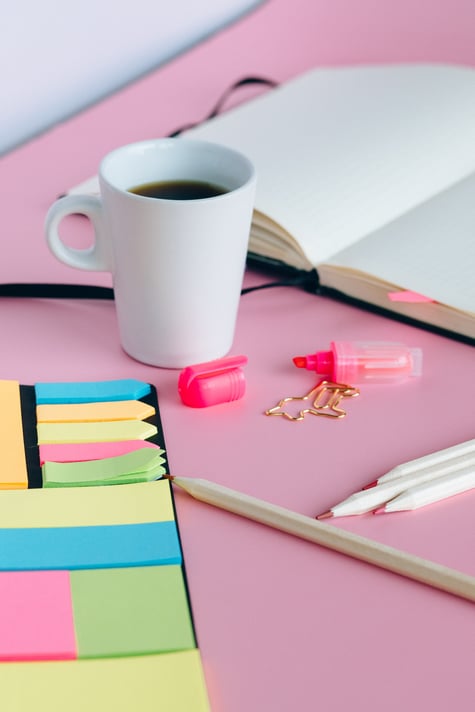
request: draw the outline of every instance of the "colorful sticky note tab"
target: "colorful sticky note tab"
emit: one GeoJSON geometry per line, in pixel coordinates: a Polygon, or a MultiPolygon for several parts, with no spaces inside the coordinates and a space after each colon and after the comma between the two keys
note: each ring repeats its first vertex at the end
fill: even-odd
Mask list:
{"type": "Polygon", "coordinates": [[[174,512],[169,480],[164,479],[148,483],[126,484],[117,487],[101,486],[90,488],[31,489],[24,491],[0,491],[0,525],[5,528],[46,527],[83,527],[101,525],[129,524],[166,521],[174,521],[174,512]]]}
{"type": "Polygon", "coordinates": [[[196,647],[182,570],[180,566],[151,566],[141,567],[71,571],[71,588],[79,657],[108,657],[165,652],[189,649],[196,647]]]}
{"type": "Polygon", "coordinates": [[[76,655],[76,647],[72,608],[69,571],[10,571],[0,573],[0,661],[29,660],[74,659],[76,655]]]}
{"type": "Polygon", "coordinates": [[[140,439],[144,440],[152,437],[157,434],[157,427],[145,421],[128,420],[122,421],[91,423],[37,423],[38,444],[55,443],[98,442],[140,439]]]}
{"type": "Polygon", "coordinates": [[[47,462],[77,462],[95,460],[122,455],[142,448],[160,449],[158,445],[149,441],[137,440],[129,440],[125,441],[114,441],[95,443],[61,443],[43,444],[39,446],[39,450],[40,466],[47,462]]]}
{"type": "Polygon", "coordinates": [[[144,420],[151,417],[155,414],[155,408],[147,403],[137,400],[128,400],[124,401],[109,401],[90,403],[56,404],[48,404],[38,405],[36,409],[37,422],[41,423],[82,422],[92,422],[124,420],[144,420]]]}
{"type": "Polygon", "coordinates": [[[148,395],[151,391],[150,384],[134,379],[123,379],[106,381],[82,382],[39,383],[35,385],[35,391],[37,404],[70,403],[83,403],[105,401],[138,400],[148,395]]]}
{"type": "Polygon", "coordinates": [[[37,712],[105,712],[111,710],[115,712],[130,712],[136,710],[142,712],[155,712],[162,710],[168,712],[210,712],[199,651],[195,649],[176,653],[117,658],[36,663],[14,663],[0,665],[0,683],[2,710],[14,711],[33,710],[37,712]]]}
{"type": "Polygon", "coordinates": [[[15,381],[0,380],[0,451],[2,461],[0,471],[0,489],[26,489],[28,485],[28,476],[24,445],[19,382],[15,381]]]}
{"type": "Polygon", "coordinates": [[[0,529],[0,571],[77,569],[103,567],[115,567],[181,564],[182,560],[176,525],[174,521],[137,524],[105,526],[15,529],[0,529]]]}
{"type": "Polygon", "coordinates": [[[165,474],[164,459],[161,455],[165,451],[159,450],[141,449],[120,456],[98,460],[70,463],[64,463],[46,462],[42,468],[44,487],[67,487],[107,485],[150,481],[158,478],[165,474]]]}

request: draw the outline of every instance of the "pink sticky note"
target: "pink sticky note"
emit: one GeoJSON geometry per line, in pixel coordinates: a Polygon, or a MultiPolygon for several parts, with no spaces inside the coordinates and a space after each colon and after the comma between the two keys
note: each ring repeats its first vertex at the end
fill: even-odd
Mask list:
{"type": "Polygon", "coordinates": [[[0,661],[55,660],[73,659],[77,658],[69,575],[69,571],[9,571],[0,573],[0,661]]]}
{"type": "Polygon", "coordinates": [[[43,444],[39,446],[40,464],[42,465],[46,462],[81,462],[101,459],[123,455],[128,453],[145,447],[152,448],[158,448],[156,444],[143,440],[129,440],[123,441],[81,443],[67,443],[43,444]]]}
{"type": "Polygon", "coordinates": [[[415,292],[408,290],[404,290],[406,291],[389,292],[388,297],[391,301],[395,302],[410,303],[430,303],[435,301],[430,298],[415,292]]]}

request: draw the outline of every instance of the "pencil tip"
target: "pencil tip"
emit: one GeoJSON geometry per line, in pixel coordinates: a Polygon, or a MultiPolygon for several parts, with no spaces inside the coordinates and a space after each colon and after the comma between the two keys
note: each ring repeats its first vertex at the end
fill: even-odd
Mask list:
{"type": "Polygon", "coordinates": [[[378,482],[377,480],[374,480],[363,487],[362,490],[366,490],[374,487],[377,486],[378,482]]]}
{"type": "Polygon", "coordinates": [[[163,477],[165,479],[171,480],[171,481],[175,479],[175,476],[170,474],[164,474],[163,477]]]}
{"type": "Polygon", "coordinates": [[[317,516],[316,517],[317,520],[321,520],[331,518],[333,517],[333,514],[331,510],[329,510],[317,516]]]}

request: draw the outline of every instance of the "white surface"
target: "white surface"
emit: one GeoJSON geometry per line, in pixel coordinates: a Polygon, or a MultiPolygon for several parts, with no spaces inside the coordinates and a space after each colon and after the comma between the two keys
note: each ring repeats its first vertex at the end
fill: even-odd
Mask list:
{"type": "Polygon", "coordinates": [[[79,3],[66,0],[11,0],[3,4],[0,25],[0,90],[1,94],[0,129],[0,155],[175,56],[222,28],[262,2],[258,0],[84,0],[79,3]]]}

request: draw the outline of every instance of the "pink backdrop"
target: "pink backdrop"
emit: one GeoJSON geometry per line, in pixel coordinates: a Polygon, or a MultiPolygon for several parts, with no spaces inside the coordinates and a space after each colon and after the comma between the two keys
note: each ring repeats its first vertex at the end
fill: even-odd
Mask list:
{"type": "MultiPolygon", "coordinates": [[[[309,515],[322,511],[397,463],[473,437],[474,408],[473,349],[463,344],[289,288],[247,294],[242,300],[233,352],[248,354],[246,398],[227,407],[202,410],[186,409],[177,398],[176,372],[150,368],[131,360],[120,349],[112,303],[3,300],[0,304],[2,378],[15,378],[23,382],[136,377],[154,383],[158,388],[171,468],[177,474],[201,475],[309,515]],[[417,382],[395,387],[369,386],[348,407],[349,417],[338,423],[314,419],[295,424],[262,413],[285,395],[301,395],[314,384],[311,376],[292,367],[291,356],[320,348],[339,338],[401,341],[424,350],[424,374],[417,382]]],[[[473,669],[475,632],[474,605],[199,504],[178,493],[176,497],[193,610],[214,712],[283,712],[356,709],[374,711],[473,709],[473,669]]],[[[3,255],[0,264],[0,281],[62,281],[110,284],[109,275],[79,273],[56,262],[46,249],[42,226],[47,207],[63,190],[93,174],[103,154],[121,143],[166,133],[185,123],[204,117],[226,86],[245,75],[265,75],[281,81],[314,66],[366,62],[429,61],[475,64],[475,3],[415,1],[271,0],[239,23],[146,78],[0,160],[3,255]]],[[[474,495],[467,495],[414,514],[339,520],[336,525],[475,575],[474,495]]],[[[91,239],[85,221],[78,219],[70,227],[77,245],[91,239]]],[[[246,284],[262,282],[263,275],[248,273],[246,284]]]]}

